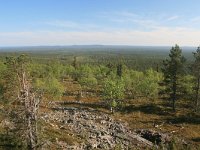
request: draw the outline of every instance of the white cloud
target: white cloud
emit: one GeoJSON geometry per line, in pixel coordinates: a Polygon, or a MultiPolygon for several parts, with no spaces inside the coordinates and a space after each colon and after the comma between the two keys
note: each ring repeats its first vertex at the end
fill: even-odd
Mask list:
{"type": "Polygon", "coordinates": [[[176,20],[180,17],[176,15],[174,16],[172,16],[166,19],[167,21],[171,21],[176,20]]]}
{"type": "Polygon", "coordinates": [[[200,23],[200,16],[196,17],[195,17],[191,19],[191,22],[196,23],[200,23]]]}
{"type": "Polygon", "coordinates": [[[79,24],[75,22],[71,21],[67,21],[55,20],[56,21],[52,21],[44,22],[44,24],[57,27],[72,28],[78,28],[79,26],[79,24]]]}
{"type": "Polygon", "coordinates": [[[125,24],[133,25],[134,27],[138,26],[136,27],[147,29],[154,29],[157,25],[158,27],[158,22],[152,19],[150,19],[142,15],[140,15],[130,12],[122,11],[118,11],[120,12],[104,12],[99,16],[102,17],[106,20],[116,23],[125,24]]]}
{"type": "Polygon", "coordinates": [[[155,21],[151,20],[143,19],[129,18],[117,18],[115,19],[111,19],[112,21],[122,23],[130,23],[138,25],[142,27],[151,28],[153,28],[158,25],[157,24],[155,21]]]}
{"type": "Polygon", "coordinates": [[[133,17],[138,17],[139,15],[138,14],[126,11],[113,11],[109,12],[102,12],[97,16],[100,17],[106,18],[110,19],[108,18],[119,17],[127,17],[125,18],[130,17],[132,18],[133,17]]]}
{"type": "Polygon", "coordinates": [[[114,14],[118,16],[129,17],[139,17],[139,15],[135,13],[124,11],[120,11],[122,12],[114,12],[114,14]]]}
{"type": "Polygon", "coordinates": [[[91,24],[87,23],[89,24],[74,22],[75,21],[63,20],[55,20],[53,21],[49,21],[41,23],[42,24],[47,25],[47,27],[52,26],[50,27],[55,27],[57,29],[61,28],[65,29],[74,30],[81,30],[85,31],[90,30],[99,29],[100,27],[100,26],[93,24],[91,24]]]}
{"type": "Polygon", "coordinates": [[[189,29],[185,28],[173,28],[161,27],[151,31],[146,32],[134,30],[122,30],[107,32],[102,31],[78,32],[56,32],[48,31],[26,32],[0,32],[0,46],[16,46],[40,45],[62,45],[83,44],[114,44],[119,45],[123,44],[130,45],[173,45],[176,43],[182,46],[195,46],[199,45],[199,40],[200,30],[189,29]]]}

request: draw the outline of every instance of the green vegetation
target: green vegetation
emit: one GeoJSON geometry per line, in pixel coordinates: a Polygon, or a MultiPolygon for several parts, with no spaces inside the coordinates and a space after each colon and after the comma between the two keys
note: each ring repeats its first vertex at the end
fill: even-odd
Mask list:
{"type": "Polygon", "coordinates": [[[195,79],[194,82],[195,98],[196,104],[196,111],[198,111],[199,107],[198,109],[199,105],[199,98],[200,82],[200,47],[198,47],[196,51],[196,52],[193,53],[194,55],[195,60],[192,66],[192,72],[194,76],[195,79]]]}
{"type": "Polygon", "coordinates": [[[185,59],[182,55],[182,52],[179,46],[178,45],[174,45],[176,46],[171,48],[169,56],[171,58],[166,60],[165,60],[163,64],[164,64],[163,72],[164,74],[164,82],[166,87],[166,91],[169,95],[171,100],[172,100],[173,104],[172,106],[174,111],[175,111],[175,103],[177,99],[177,93],[181,91],[178,90],[182,87],[179,86],[181,81],[180,81],[182,73],[183,75],[183,70],[185,59]]]}
{"type": "MultiPolygon", "coordinates": [[[[192,127],[197,130],[199,129],[199,101],[200,79],[200,47],[194,53],[194,59],[190,59],[190,55],[184,58],[180,47],[177,45],[170,50],[169,58],[167,58],[167,53],[154,51],[153,53],[142,51],[135,51],[135,53],[130,50],[124,51],[110,51],[102,50],[87,52],[88,51],[64,52],[27,52],[29,57],[22,59],[21,58],[26,56],[19,52],[16,55],[21,57],[11,57],[13,53],[2,53],[0,61],[0,106],[3,106],[2,110],[5,117],[5,112],[15,111],[20,104],[14,103],[20,92],[19,81],[16,73],[21,71],[20,66],[24,60],[27,60],[25,67],[32,89],[38,93],[42,93],[42,104],[45,108],[50,101],[58,101],[72,99],[86,100],[92,103],[92,98],[103,103],[114,112],[113,116],[121,118],[130,123],[132,128],[137,128],[142,127],[141,122],[145,124],[145,120],[150,122],[150,119],[163,121],[173,123],[187,123],[192,127]],[[132,119],[137,117],[144,120],[134,119],[139,122],[134,122],[132,119]],[[172,103],[172,110],[168,105],[172,103]],[[80,95],[80,89],[84,96],[80,95]],[[19,66],[12,67],[17,63],[19,66]],[[189,58],[186,62],[185,58],[189,58]],[[70,90],[74,92],[69,93],[70,90]],[[81,87],[79,90],[77,87],[81,87]]],[[[4,139],[4,143],[11,141],[16,142],[21,144],[14,136],[6,135],[2,128],[0,139],[4,139]]],[[[48,128],[48,132],[41,137],[47,137],[54,134],[57,138],[62,138],[63,134],[56,131],[51,132],[48,128]]],[[[67,135],[63,140],[70,139],[67,135]]],[[[198,134],[194,136],[198,140],[198,134]]],[[[1,118],[0,122],[4,120],[1,118]]]]}
{"type": "Polygon", "coordinates": [[[103,91],[105,100],[107,100],[109,105],[110,105],[111,111],[117,107],[121,102],[122,104],[122,101],[124,98],[125,84],[119,79],[114,79],[116,80],[110,79],[106,79],[105,83],[104,81],[103,91]]]}

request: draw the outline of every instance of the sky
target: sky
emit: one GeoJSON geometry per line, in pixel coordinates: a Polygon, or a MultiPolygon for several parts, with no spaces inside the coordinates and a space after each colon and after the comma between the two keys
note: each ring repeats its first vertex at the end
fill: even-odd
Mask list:
{"type": "Polygon", "coordinates": [[[199,8],[200,4],[200,0],[0,0],[0,46],[17,46],[66,45],[94,45],[98,44],[107,45],[125,45],[158,46],[171,46],[178,44],[181,46],[198,46],[200,43],[200,13],[199,8]]]}

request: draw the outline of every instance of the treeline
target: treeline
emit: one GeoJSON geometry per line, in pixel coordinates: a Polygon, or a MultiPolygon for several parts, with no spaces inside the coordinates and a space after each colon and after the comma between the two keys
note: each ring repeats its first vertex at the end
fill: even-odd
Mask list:
{"type": "MultiPolygon", "coordinates": [[[[42,63],[30,58],[28,59],[27,70],[30,76],[32,84],[36,90],[43,91],[48,98],[57,99],[61,98],[65,91],[63,80],[67,78],[70,78],[79,83],[83,92],[87,90],[94,90],[94,92],[100,92],[102,99],[106,99],[115,103],[117,103],[112,101],[121,101],[126,98],[133,98],[144,97],[153,100],[159,97],[159,94],[168,95],[169,99],[172,100],[173,108],[175,111],[175,103],[176,99],[183,98],[192,99],[195,104],[197,110],[199,95],[199,57],[199,48],[193,53],[194,57],[194,61],[189,66],[186,60],[182,55],[182,52],[178,44],[170,50],[169,58],[158,64],[154,64],[154,68],[150,68],[143,71],[138,71],[127,66],[124,60],[120,56],[117,63],[112,61],[107,62],[107,60],[103,63],[93,64],[95,63],[87,64],[82,64],[82,58],[76,57],[76,56],[71,58],[71,63],[66,63],[61,60],[57,60],[47,61],[42,63]]],[[[6,90],[3,75],[7,68],[5,60],[0,62],[1,84],[0,82],[1,90],[1,97],[5,97],[6,90]]],[[[142,62],[147,65],[150,62],[142,62]]]]}

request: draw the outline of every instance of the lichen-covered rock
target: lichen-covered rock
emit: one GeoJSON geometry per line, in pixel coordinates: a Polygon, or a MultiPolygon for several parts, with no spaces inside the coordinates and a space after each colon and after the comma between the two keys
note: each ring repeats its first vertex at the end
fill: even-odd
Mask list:
{"type": "MultiPolygon", "coordinates": [[[[68,128],[69,129],[75,134],[80,137],[84,138],[87,142],[82,147],[82,149],[112,149],[118,145],[123,149],[128,149],[131,147],[137,147],[139,146],[144,148],[147,147],[151,147],[153,144],[149,141],[146,140],[134,132],[130,132],[132,131],[126,126],[128,125],[113,120],[109,115],[104,113],[98,112],[92,109],[80,109],[69,107],[56,107],[53,112],[48,113],[44,113],[41,117],[42,119],[48,123],[52,122],[58,124],[59,122],[60,126],[60,129],[68,128]]],[[[65,148],[68,149],[72,149],[70,148],[65,148]]]]}

